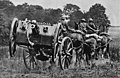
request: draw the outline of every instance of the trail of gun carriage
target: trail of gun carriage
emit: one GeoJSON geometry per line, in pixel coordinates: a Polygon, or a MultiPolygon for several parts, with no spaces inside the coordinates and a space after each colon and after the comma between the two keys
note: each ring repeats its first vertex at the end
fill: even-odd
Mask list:
{"type": "Polygon", "coordinates": [[[0,48],[0,77],[3,78],[30,78],[39,78],[43,77],[48,78],[78,78],[76,77],[83,78],[104,78],[102,77],[109,78],[119,78],[119,44],[120,42],[118,38],[120,38],[118,35],[116,35],[119,31],[119,27],[116,27],[116,29],[110,25],[110,21],[105,13],[105,8],[100,4],[96,4],[91,7],[88,12],[84,13],[82,13],[77,5],[70,4],[66,4],[66,5],[63,10],[59,9],[43,9],[41,6],[37,5],[29,5],[26,3],[22,5],[15,6],[9,1],[0,1],[0,4],[5,2],[5,4],[7,3],[12,5],[0,5],[1,6],[0,11],[0,40],[0,44],[2,44],[0,48]],[[9,9],[3,9],[2,6],[7,8],[9,9]],[[7,21],[4,19],[8,18],[7,21]],[[15,10],[12,12],[13,8],[15,10]],[[9,6],[9,8],[7,7],[5,6],[9,6]],[[4,16],[7,15],[9,16],[4,16]]]}

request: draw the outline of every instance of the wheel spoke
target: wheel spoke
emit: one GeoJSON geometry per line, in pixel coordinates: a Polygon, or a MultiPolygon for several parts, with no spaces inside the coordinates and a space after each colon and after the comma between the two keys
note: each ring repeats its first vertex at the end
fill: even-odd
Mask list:
{"type": "Polygon", "coordinates": [[[70,58],[71,57],[67,58],[68,63],[70,63],[70,58]]]}
{"type": "Polygon", "coordinates": [[[25,49],[25,52],[29,53],[29,51],[25,49]]]}
{"type": "Polygon", "coordinates": [[[65,54],[61,59],[62,63],[62,67],[64,67],[64,69],[68,68],[68,67],[70,63],[70,57],[67,57],[65,54]]]}
{"type": "Polygon", "coordinates": [[[66,57],[66,67],[68,68],[70,63],[69,62],[69,58],[66,57]]]}
{"type": "Polygon", "coordinates": [[[35,57],[31,56],[30,62],[30,66],[33,70],[34,68],[34,58],[35,57]]]}
{"type": "Polygon", "coordinates": [[[34,61],[36,66],[38,66],[37,62],[36,57],[34,57],[34,61]]]}
{"type": "Polygon", "coordinates": [[[68,51],[69,54],[73,49],[74,48],[70,48],[68,51]]]}
{"type": "Polygon", "coordinates": [[[29,60],[30,66],[30,68],[32,68],[31,65],[31,59],[29,60]]]}
{"type": "MultiPolygon", "coordinates": [[[[32,63],[32,67],[30,68],[34,69],[34,63],[35,63],[33,59],[31,62],[32,63]]],[[[34,58],[33,56],[32,59],[34,58]]]]}
{"type": "Polygon", "coordinates": [[[35,56],[36,55],[30,54],[30,51],[24,50],[23,55],[24,62],[27,69],[28,67],[29,70],[33,70],[37,68],[35,67],[38,67],[38,62],[35,56]]]}
{"type": "Polygon", "coordinates": [[[62,69],[66,69],[69,68],[69,67],[72,57],[73,44],[71,39],[68,37],[64,37],[66,38],[63,38],[61,45],[61,51],[62,49],[61,53],[62,52],[60,56],[61,56],[60,61],[61,59],[61,65],[62,69]],[[64,54],[64,56],[61,55],[64,54]]]}
{"type": "Polygon", "coordinates": [[[62,58],[62,65],[64,68],[65,64],[65,56],[63,60],[62,58]]]}
{"type": "Polygon", "coordinates": [[[65,68],[68,68],[70,64],[70,63],[69,59],[71,58],[67,57],[65,59],[65,68]]]}
{"type": "Polygon", "coordinates": [[[65,55],[61,58],[62,62],[63,63],[66,56],[65,55]]]}
{"type": "Polygon", "coordinates": [[[67,50],[69,50],[70,47],[71,49],[71,41],[67,46],[67,50]]]}
{"type": "Polygon", "coordinates": [[[28,55],[24,58],[28,59],[30,56],[31,55],[28,55]]]}

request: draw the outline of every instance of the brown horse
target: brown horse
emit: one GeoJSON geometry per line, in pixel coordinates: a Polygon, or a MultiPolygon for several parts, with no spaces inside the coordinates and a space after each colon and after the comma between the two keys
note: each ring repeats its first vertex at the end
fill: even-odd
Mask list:
{"type": "Polygon", "coordinates": [[[91,37],[85,40],[84,49],[84,53],[86,56],[86,61],[89,66],[91,64],[89,63],[93,60],[92,59],[96,58],[96,52],[97,54],[96,50],[97,46],[97,40],[93,37],[91,37]]]}
{"type": "Polygon", "coordinates": [[[102,54],[102,58],[109,58],[110,56],[109,48],[109,44],[111,40],[108,34],[104,32],[100,33],[101,38],[102,36],[101,43],[101,47],[100,47],[102,54]]]}

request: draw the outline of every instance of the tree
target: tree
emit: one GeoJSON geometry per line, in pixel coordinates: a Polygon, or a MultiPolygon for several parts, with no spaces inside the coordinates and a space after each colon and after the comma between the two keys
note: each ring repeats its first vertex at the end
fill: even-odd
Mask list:
{"type": "Polygon", "coordinates": [[[4,13],[9,17],[13,16],[15,12],[15,6],[11,6],[7,7],[5,10],[4,8],[4,13]]]}
{"type": "Polygon", "coordinates": [[[71,20],[73,20],[77,22],[79,22],[79,20],[83,17],[83,13],[80,11],[76,11],[72,13],[71,16],[71,20]]]}
{"type": "Polygon", "coordinates": [[[62,10],[58,8],[59,9],[51,9],[50,12],[50,16],[52,17],[53,23],[52,21],[53,24],[58,22],[61,16],[62,12],[62,10]]]}
{"type": "Polygon", "coordinates": [[[3,26],[4,21],[3,16],[4,15],[0,14],[0,26],[3,26]]]}
{"type": "Polygon", "coordinates": [[[81,11],[79,6],[72,4],[66,4],[66,5],[63,10],[63,13],[66,14],[70,15],[70,19],[69,26],[73,28],[75,28],[75,22],[79,22],[79,21],[83,16],[83,15],[82,11],[81,11]]]}
{"type": "Polygon", "coordinates": [[[76,11],[79,11],[80,8],[76,5],[70,4],[66,4],[63,10],[64,13],[66,14],[70,14],[76,11]]]}
{"type": "Polygon", "coordinates": [[[7,0],[3,0],[1,1],[0,2],[0,9],[4,9],[11,6],[15,6],[14,5],[11,1],[7,0]]]}
{"type": "Polygon", "coordinates": [[[38,5],[29,5],[32,7],[37,10],[43,10],[43,7],[38,5]]]}
{"type": "Polygon", "coordinates": [[[96,3],[98,4],[96,4],[91,7],[90,7],[89,11],[84,14],[84,16],[86,19],[93,18],[94,22],[97,26],[99,30],[104,31],[106,31],[103,29],[106,29],[107,24],[110,24],[110,20],[108,20],[108,18],[106,14],[105,15],[106,8],[100,4],[96,3]]]}

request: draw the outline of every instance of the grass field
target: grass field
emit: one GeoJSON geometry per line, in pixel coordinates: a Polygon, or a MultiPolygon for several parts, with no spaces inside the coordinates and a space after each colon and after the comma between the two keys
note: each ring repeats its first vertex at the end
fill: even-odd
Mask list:
{"type": "MultiPolygon", "coordinates": [[[[41,62],[40,70],[34,71],[29,71],[25,68],[22,56],[22,53],[23,49],[19,48],[18,49],[16,55],[17,56],[13,58],[9,58],[8,49],[8,47],[0,47],[0,78],[120,78],[120,65],[119,60],[120,56],[119,58],[120,46],[120,35],[119,30],[120,32],[120,27],[117,28],[113,27],[115,28],[110,28],[110,31],[109,32],[111,36],[113,39],[113,40],[110,44],[111,57],[114,62],[111,64],[107,64],[99,65],[92,68],[94,69],[87,69],[89,68],[83,69],[82,69],[79,67],[71,68],[67,70],[62,71],[59,67],[55,66],[56,65],[48,67],[48,65],[51,65],[47,62],[41,62]]],[[[101,61],[98,62],[101,63],[101,61]]]]}
{"type": "Polygon", "coordinates": [[[120,50],[120,34],[119,30],[120,32],[120,27],[111,27],[109,30],[109,34],[110,34],[113,40],[112,41],[110,44],[110,49],[111,53],[114,53],[111,55],[115,55],[111,58],[114,58],[114,60],[119,60],[120,58],[120,54],[119,56],[120,52],[119,54],[120,50]]]}

